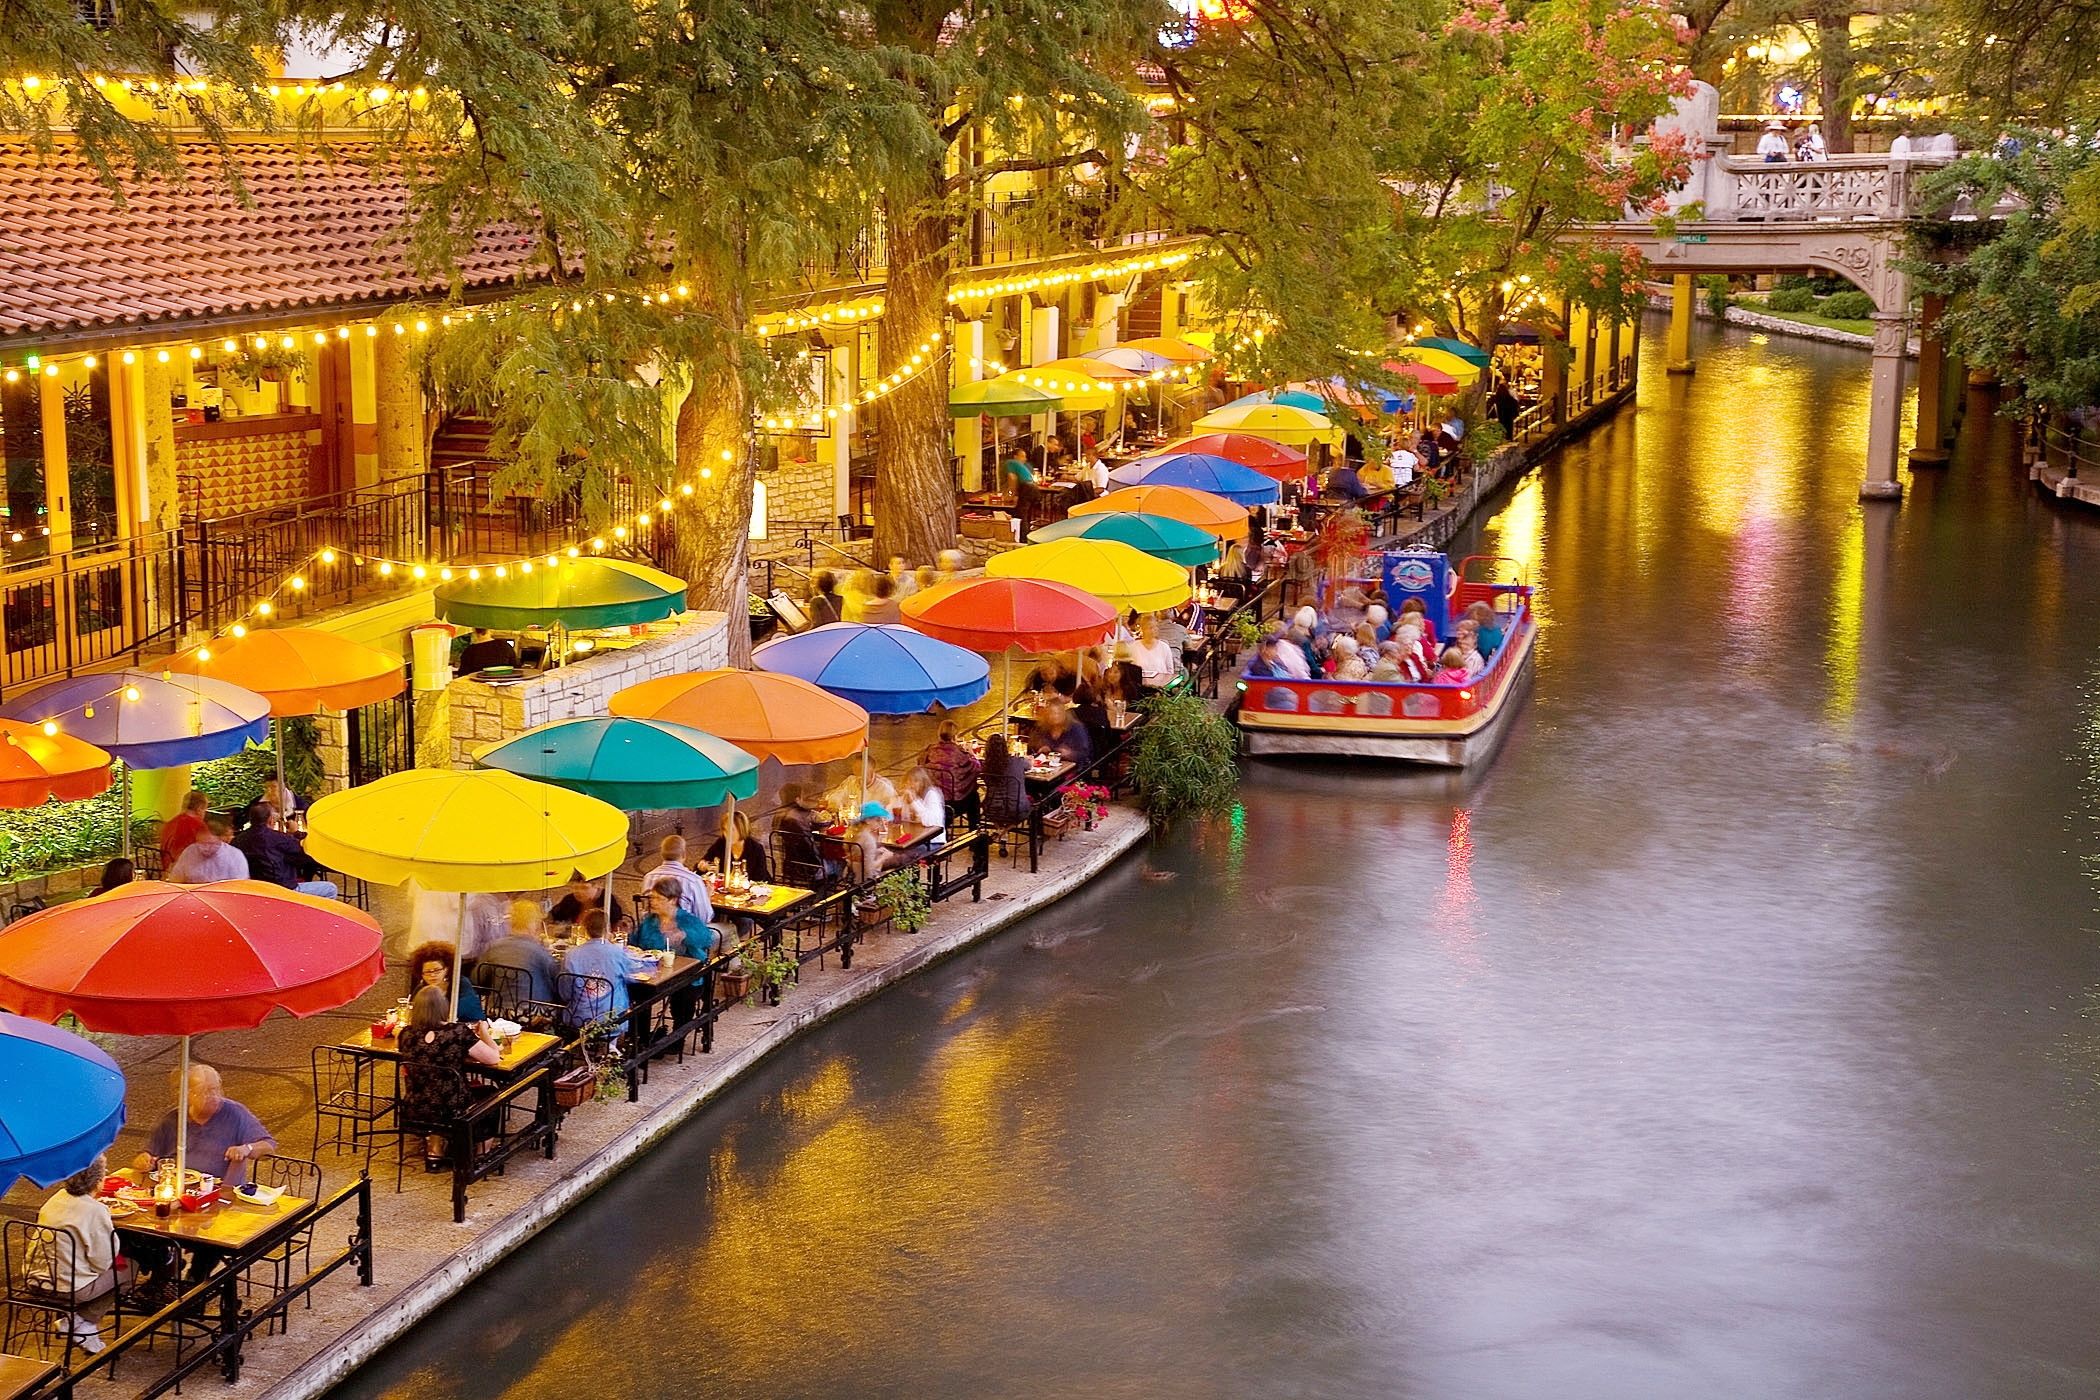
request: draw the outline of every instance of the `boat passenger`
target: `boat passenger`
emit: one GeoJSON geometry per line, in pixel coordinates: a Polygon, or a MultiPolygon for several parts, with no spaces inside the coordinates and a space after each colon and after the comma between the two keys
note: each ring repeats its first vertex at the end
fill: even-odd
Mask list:
{"type": "Polygon", "coordinates": [[[1478,643],[1483,656],[1490,657],[1501,648],[1504,636],[1499,618],[1494,609],[1485,601],[1476,601],[1467,608],[1467,618],[1476,624],[1478,643]]]}
{"type": "Polygon", "coordinates": [[[1301,629],[1294,627],[1280,637],[1277,654],[1282,676],[1295,679],[1310,679],[1312,672],[1312,659],[1313,647],[1309,636],[1301,629]]]}
{"type": "Polygon", "coordinates": [[[1485,670],[1486,662],[1478,646],[1477,629],[1470,620],[1461,620],[1455,626],[1453,643],[1460,651],[1470,679],[1485,670]]]}
{"type": "Polygon", "coordinates": [[[1331,660],[1333,679],[1340,681],[1361,681],[1369,679],[1369,671],[1361,656],[1358,642],[1353,636],[1336,637],[1333,647],[1331,660]]]}
{"type": "Polygon", "coordinates": [[[1424,638],[1433,644],[1438,640],[1434,623],[1428,618],[1425,605],[1421,599],[1410,597],[1402,602],[1397,626],[1408,622],[1411,618],[1420,629],[1424,638]]]}
{"type": "Polygon", "coordinates": [[[1405,679],[1401,664],[1401,652],[1397,643],[1389,641],[1380,644],[1377,660],[1371,668],[1369,678],[1372,682],[1395,683],[1405,679]]]}
{"type": "Polygon", "coordinates": [[[1466,668],[1464,654],[1456,645],[1445,648],[1441,658],[1441,665],[1431,678],[1436,684],[1463,684],[1471,678],[1466,668]]]}
{"type": "Polygon", "coordinates": [[[1376,643],[1382,643],[1390,639],[1392,626],[1388,609],[1381,603],[1372,603],[1367,607],[1365,621],[1372,629],[1376,643]]]}
{"type": "Polygon", "coordinates": [[[1397,628],[1388,645],[1396,645],[1399,651],[1399,663],[1403,679],[1413,682],[1427,681],[1435,670],[1435,653],[1426,642],[1418,625],[1408,622],[1397,628]]]}
{"type": "Polygon", "coordinates": [[[1251,677],[1266,678],[1277,678],[1287,675],[1282,666],[1279,656],[1281,640],[1276,634],[1271,633],[1259,638],[1255,656],[1248,664],[1246,674],[1251,677]]]}

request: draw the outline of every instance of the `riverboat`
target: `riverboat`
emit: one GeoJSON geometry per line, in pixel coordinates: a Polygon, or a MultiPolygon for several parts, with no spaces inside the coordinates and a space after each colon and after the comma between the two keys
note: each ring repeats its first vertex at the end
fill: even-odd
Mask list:
{"type": "Polygon", "coordinates": [[[1237,718],[1246,752],[1258,756],[1324,755],[1378,758],[1426,765],[1461,767],[1485,762],[1502,740],[1528,686],[1536,637],[1535,592],[1512,560],[1488,555],[1469,556],[1454,568],[1446,555],[1424,550],[1401,550],[1369,556],[1363,581],[1378,579],[1394,612],[1408,597],[1421,599],[1440,639],[1450,638],[1453,624],[1476,601],[1495,608],[1505,638],[1482,674],[1463,684],[1355,681],[1241,676],[1237,718]]]}

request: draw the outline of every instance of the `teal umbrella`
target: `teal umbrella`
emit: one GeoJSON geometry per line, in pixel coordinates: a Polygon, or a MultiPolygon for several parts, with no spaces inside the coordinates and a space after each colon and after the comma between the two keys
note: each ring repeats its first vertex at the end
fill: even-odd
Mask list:
{"type": "Polygon", "coordinates": [[[485,747],[476,753],[477,764],[587,795],[626,812],[710,807],[730,798],[749,798],[757,793],[759,760],[726,740],[691,727],[663,721],[625,717],[598,717],[556,721],[485,747]]]}
{"type": "Polygon", "coordinates": [[[1411,342],[1416,346],[1437,349],[1456,356],[1478,367],[1485,368],[1491,363],[1491,357],[1484,351],[1466,342],[1450,338],[1430,338],[1411,342]]]}
{"type": "Polygon", "coordinates": [[[1218,560],[1221,544],[1219,538],[1198,527],[1163,516],[1137,512],[1112,512],[1074,516],[1043,527],[1030,534],[1030,542],[1044,542],[1073,537],[1115,540],[1167,562],[1186,567],[1209,566],[1218,560]]]}
{"type": "Polygon", "coordinates": [[[559,623],[573,630],[588,630],[651,622],[675,616],[685,610],[685,581],[631,561],[590,557],[477,569],[440,585],[434,594],[440,618],[455,625],[513,630],[559,623]]]}
{"type": "Polygon", "coordinates": [[[1279,390],[1258,390],[1244,395],[1224,406],[1228,408],[1248,406],[1273,405],[1297,408],[1323,414],[1329,411],[1329,403],[1318,394],[1301,389],[1286,388],[1279,390]]]}

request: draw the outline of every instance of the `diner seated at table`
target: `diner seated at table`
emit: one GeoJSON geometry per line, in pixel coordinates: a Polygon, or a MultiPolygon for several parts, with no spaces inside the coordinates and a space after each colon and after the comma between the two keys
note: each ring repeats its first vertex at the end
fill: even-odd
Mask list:
{"type": "Polygon", "coordinates": [[[880,771],[871,771],[864,776],[859,770],[850,773],[825,794],[823,803],[846,818],[870,802],[877,803],[893,811],[900,804],[900,794],[891,779],[880,771]]]}
{"type": "Polygon", "coordinates": [[[136,872],[134,862],[126,858],[116,857],[107,862],[100,873],[94,895],[105,894],[136,881],[136,872]]]}
{"type": "Polygon", "coordinates": [[[249,807],[248,825],[233,842],[246,858],[252,878],[330,900],[340,896],[335,882],[320,878],[324,871],[306,852],[299,838],[284,829],[283,818],[274,805],[262,800],[249,807]]]}
{"type": "Polygon", "coordinates": [[[938,834],[932,839],[936,845],[944,842],[947,819],[945,794],[927,767],[914,767],[908,776],[902,798],[902,813],[917,825],[935,828],[938,834]]]}
{"type": "Polygon", "coordinates": [[[887,850],[882,843],[889,831],[892,810],[871,800],[863,806],[849,824],[842,841],[854,884],[863,884],[905,860],[901,854],[887,850]]]}
{"type": "Polygon", "coordinates": [[[209,796],[201,790],[191,789],[186,794],[180,811],[161,826],[159,838],[162,872],[170,870],[185,849],[199,838],[207,829],[207,819],[210,802],[209,796]]]}
{"type": "Polygon", "coordinates": [[[805,610],[813,627],[844,621],[845,600],[839,595],[837,575],[825,569],[814,576],[814,590],[807,601],[805,610]]]}
{"type": "Polygon", "coordinates": [[[602,907],[605,902],[605,889],[602,881],[594,881],[584,876],[580,870],[572,870],[564,894],[547,912],[547,922],[559,925],[573,925],[579,922],[584,912],[591,908],[602,907]]]}
{"type": "Polygon", "coordinates": [[[901,624],[901,596],[896,582],[889,574],[879,574],[874,577],[869,598],[863,609],[861,621],[869,625],[901,624]]]}
{"type": "MultiPolygon", "coordinates": [[[[278,1150],[273,1136],[250,1110],[225,1095],[220,1073],[210,1065],[194,1062],[189,1069],[188,1127],[185,1146],[189,1168],[221,1177],[229,1188],[237,1188],[247,1181],[250,1163],[278,1150]]],[[[153,1129],[142,1152],[133,1163],[136,1170],[149,1173],[158,1160],[174,1160],[177,1143],[177,1109],[170,1109],[153,1129]]],[[[179,1073],[171,1080],[179,1087],[179,1073]]]]}
{"type": "MultiPolygon", "coordinates": [[[[446,993],[449,1000],[453,974],[454,950],[448,943],[432,941],[413,948],[406,961],[406,991],[411,996],[425,987],[435,987],[446,993]]],[[[486,1019],[487,1014],[477,990],[469,980],[461,978],[457,1019],[474,1023],[486,1019]]]]}
{"type": "Polygon", "coordinates": [[[1181,676],[1181,655],[1179,647],[1168,643],[1161,635],[1157,621],[1148,614],[1139,620],[1136,637],[1122,645],[1122,655],[1139,666],[1143,685],[1152,690],[1163,689],[1181,676]]]}
{"type": "MultiPolygon", "coordinates": [[[[522,973],[525,980],[524,994],[528,1000],[548,1004],[556,1002],[556,963],[542,936],[541,915],[536,901],[521,899],[511,902],[508,916],[508,931],[484,950],[475,965],[478,975],[495,968],[510,968],[522,973]]],[[[584,913],[601,912],[595,905],[584,913]]]]}
{"type": "Polygon", "coordinates": [[[705,882],[699,874],[686,865],[687,843],[683,837],[674,833],[663,837],[659,845],[660,864],[643,874],[642,884],[645,889],[652,888],[663,878],[675,879],[681,889],[680,905],[703,922],[712,921],[713,915],[712,905],[705,882]]]}
{"type": "Polygon", "coordinates": [[[958,741],[956,725],[952,720],[944,720],[939,726],[936,742],[923,753],[922,762],[939,786],[945,801],[945,807],[973,826],[977,825],[980,815],[978,784],[981,767],[978,759],[958,741]]]}
{"type": "Polygon", "coordinates": [[[461,653],[455,668],[458,675],[466,676],[489,668],[516,667],[519,663],[516,648],[509,639],[493,636],[488,628],[474,628],[471,641],[461,653]]]}
{"type": "Polygon", "coordinates": [[[172,883],[201,884],[251,877],[249,863],[244,853],[231,843],[231,824],[222,816],[214,815],[208,818],[205,831],[187,846],[164,873],[164,878],[172,883]]]}
{"type": "Polygon", "coordinates": [[[771,883],[770,857],[764,843],[754,835],[749,818],[744,812],[732,806],[724,820],[725,830],[709,846],[703,859],[703,866],[727,874],[729,867],[726,857],[733,837],[736,861],[741,863],[748,878],[755,884],[771,883]]]}
{"type": "Polygon", "coordinates": [[[802,783],[788,783],[780,791],[782,806],[774,820],[774,832],[780,846],[784,880],[808,879],[814,882],[829,882],[844,872],[843,862],[826,854],[817,836],[816,803],[802,783]]]}
{"type": "Polygon", "coordinates": [[[585,939],[566,954],[562,971],[579,979],[595,978],[607,984],[609,992],[597,992],[580,980],[576,983],[568,1011],[572,1024],[581,1026],[604,1018],[625,1016],[630,1004],[627,989],[628,978],[646,975],[658,969],[657,961],[640,950],[607,942],[608,922],[603,910],[589,910],[579,927],[585,939]]]}
{"type": "Polygon", "coordinates": [[[678,956],[705,960],[713,956],[721,946],[723,936],[717,928],[686,911],[679,903],[680,890],[676,880],[663,879],[648,889],[648,910],[631,940],[631,946],[649,951],[669,951],[678,956]]]}
{"type": "Polygon", "coordinates": [[[472,1065],[492,1066],[500,1062],[500,1051],[484,1025],[449,1018],[445,992],[426,986],[412,997],[408,1021],[399,1034],[400,1073],[398,1116],[404,1135],[403,1154],[422,1153],[426,1172],[448,1170],[448,1148],[463,1146],[449,1143],[443,1131],[466,1115],[478,1094],[467,1069],[472,1065]]]}
{"type": "Polygon", "coordinates": [[[92,1163],[64,1180],[60,1191],[45,1202],[35,1219],[38,1226],[71,1234],[75,1240],[72,1250],[52,1249],[49,1259],[33,1251],[26,1267],[27,1280],[60,1295],[70,1295],[75,1310],[53,1323],[54,1332],[69,1334],[80,1349],[92,1355],[104,1350],[99,1327],[119,1289],[132,1283],[132,1263],[121,1256],[112,1213],[96,1192],[110,1173],[106,1155],[97,1155],[92,1163]]]}
{"type": "Polygon", "coordinates": [[[1039,752],[1053,752],[1076,769],[1085,769],[1092,761],[1094,756],[1091,738],[1085,726],[1075,720],[1070,708],[1062,698],[1055,698],[1045,704],[1036,734],[1036,746],[1039,752]]]}

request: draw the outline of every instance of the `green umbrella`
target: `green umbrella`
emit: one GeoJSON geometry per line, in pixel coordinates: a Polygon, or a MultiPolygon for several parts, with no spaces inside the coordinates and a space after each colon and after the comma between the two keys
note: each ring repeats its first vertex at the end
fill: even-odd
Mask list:
{"type": "Polygon", "coordinates": [[[594,717],[551,722],[477,751],[477,764],[587,795],[627,812],[710,807],[728,798],[750,798],[757,793],[759,760],[728,741],[688,726],[662,721],[622,717],[594,717]]]}
{"type": "Polygon", "coordinates": [[[1221,547],[1218,537],[1195,526],[1163,516],[1136,512],[1114,512],[1076,516],[1042,527],[1029,535],[1031,542],[1044,542],[1073,537],[1111,540],[1126,544],[1164,561],[1188,568],[1216,563],[1221,547]]]}
{"type": "Polygon", "coordinates": [[[1062,411],[1064,401],[1056,394],[1011,380],[991,379],[958,386],[952,390],[949,399],[949,414],[953,417],[989,416],[994,417],[1018,417],[1062,411]]]}
{"type": "Polygon", "coordinates": [[[579,558],[535,565],[528,561],[505,567],[481,569],[478,577],[456,578],[435,590],[438,616],[455,625],[513,630],[559,623],[575,631],[651,622],[675,616],[685,609],[685,581],[637,563],[603,558],[579,558]]]}
{"type": "Polygon", "coordinates": [[[1484,351],[1466,342],[1450,338],[1430,338],[1411,342],[1416,346],[1440,350],[1456,356],[1477,367],[1486,368],[1491,362],[1491,357],[1484,351]]]}

